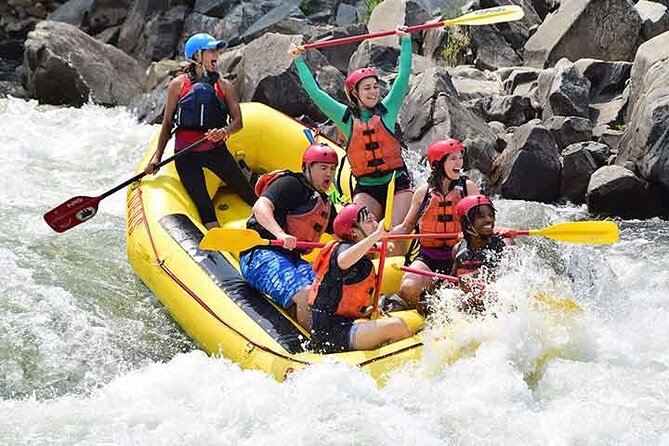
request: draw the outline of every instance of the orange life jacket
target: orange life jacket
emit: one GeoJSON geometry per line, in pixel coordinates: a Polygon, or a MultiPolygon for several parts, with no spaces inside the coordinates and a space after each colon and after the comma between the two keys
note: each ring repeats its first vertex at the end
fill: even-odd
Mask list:
{"type": "MultiPolygon", "coordinates": [[[[352,318],[357,318],[364,317],[365,311],[372,303],[376,281],[376,273],[372,265],[369,275],[361,281],[353,284],[343,284],[341,292],[341,299],[337,308],[335,315],[352,318]]],[[[308,299],[309,304],[313,306],[319,291],[320,285],[327,274],[330,270],[331,262],[336,261],[332,256],[340,242],[335,241],[331,241],[323,247],[316,257],[313,263],[313,267],[316,274],[316,278],[312,285],[308,299]]]]}
{"type": "MultiPolygon", "coordinates": [[[[445,195],[436,189],[432,188],[428,189],[424,202],[423,211],[418,220],[418,233],[459,233],[461,230],[461,225],[457,218],[455,211],[457,204],[466,194],[466,179],[463,181],[459,180],[455,187],[445,195]]],[[[453,239],[420,239],[420,246],[428,248],[442,248],[446,247],[451,248],[459,241],[454,237],[453,239]]]]}
{"type": "MultiPolygon", "coordinates": [[[[316,197],[316,203],[309,209],[299,209],[289,212],[286,218],[286,228],[283,228],[287,233],[295,237],[300,241],[305,241],[314,242],[319,241],[321,236],[326,230],[332,210],[332,204],[329,200],[323,199],[322,195],[315,192],[316,197]]],[[[279,178],[285,175],[294,175],[304,182],[302,175],[293,172],[289,170],[276,170],[260,176],[256,184],[255,189],[256,194],[259,198],[270,184],[279,178]]]]}
{"type": "Polygon", "coordinates": [[[401,143],[393,133],[387,129],[381,118],[382,109],[377,108],[369,121],[365,123],[352,112],[347,112],[348,116],[344,117],[344,122],[352,118],[350,136],[346,148],[347,155],[351,168],[351,172],[356,178],[373,174],[389,172],[405,167],[401,151],[402,147],[401,143]]]}

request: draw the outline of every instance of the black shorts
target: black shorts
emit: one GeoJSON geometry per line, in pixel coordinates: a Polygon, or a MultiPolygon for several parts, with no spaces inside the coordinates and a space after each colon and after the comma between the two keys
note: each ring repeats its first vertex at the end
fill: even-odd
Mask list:
{"type": "MultiPolygon", "coordinates": [[[[379,202],[384,210],[386,206],[387,192],[389,183],[380,185],[363,185],[357,183],[353,192],[353,197],[360,193],[365,193],[373,197],[378,202],[379,202]]],[[[405,170],[398,170],[396,175],[395,184],[395,193],[405,190],[409,190],[412,188],[411,179],[407,171],[405,170]]]]}
{"type": "Polygon", "coordinates": [[[342,323],[338,324],[334,324],[325,330],[315,330],[311,340],[311,347],[315,352],[322,353],[335,353],[352,350],[351,341],[351,334],[354,324],[352,323],[342,323]]]}
{"type": "Polygon", "coordinates": [[[414,260],[419,260],[426,264],[431,271],[440,273],[450,275],[452,271],[453,263],[454,262],[452,256],[445,260],[439,259],[435,259],[421,251],[414,260]]]}

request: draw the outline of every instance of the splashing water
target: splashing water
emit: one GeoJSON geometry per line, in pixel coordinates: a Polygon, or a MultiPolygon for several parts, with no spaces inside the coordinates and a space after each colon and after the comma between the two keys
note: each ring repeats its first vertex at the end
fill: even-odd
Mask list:
{"type": "MultiPolygon", "coordinates": [[[[446,368],[439,361],[439,323],[426,330],[426,356],[423,363],[393,372],[383,389],[362,371],[331,361],[292,375],[283,385],[259,372],[244,371],[226,359],[206,357],[181,331],[134,275],[126,260],[124,241],[124,197],[122,192],[102,201],[97,217],[63,234],[54,234],[41,219],[44,212],[74,195],[96,195],[128,178],[157,128],[139,124],[123,110],[88,105],[79,109],[42,107],[22,100],[0,98],[0,130],[6,141],[0,165],[0,265],[5,273],[0,306],[0,444],[281,444],[602,444],[669,444],[669,330],[669,228],[663,220],[621,221],[621,241],[613,247],[570,245],[533,237],[518,238],[519,247],[505,259],[499,279],[492,286],[500,302],[491,308],[497,318],[474,319],[450,312],[460,326],[454,339],[458,346],[472,344],[479,346],[446,368]],[[550,311],[537,309],[533,296],[539,291],[574,300],[584,312],[556,323],[550,311]],[[559,352],[538,368],[537,361],[554,351],[559,352]]],[[[589,219],[583,207],[559,207],[518,201],[496,200],[499,225],[518,228],[540,228],[557,222],[589,219]]],[[[448,302],[448,290],[439,293],[448,302]]]]}

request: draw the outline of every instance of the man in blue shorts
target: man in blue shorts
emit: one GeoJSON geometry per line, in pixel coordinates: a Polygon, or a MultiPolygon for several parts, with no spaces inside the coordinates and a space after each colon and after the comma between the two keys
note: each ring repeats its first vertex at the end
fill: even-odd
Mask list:
{"type": "Polygon", "coordinates": [[[336,151],[326,145],[314,143],[307,148],[303,156],[302,174],[287,170],[271,172],[260,177],[256,186],[256,193],[259,198],[253,208],[253,214],[247,222],[247,228],[257,231],[262,238],[282,240],[283,247],[260,246],[244,252],[240,256],[240,266],[243,277],[250,285],[264,293],[283,308],[291,310],[294,304],[297,322],[309,332],[311,328],[311,312],[307,302],[310,288],[315,276],[312,266],[300,257],[306,250],[296,249],[297,241],[318,241],[324,232],[332,233],[332,226],[336,213],[334,205],[326,194],[332,183],[338,162],[336,151]]]}

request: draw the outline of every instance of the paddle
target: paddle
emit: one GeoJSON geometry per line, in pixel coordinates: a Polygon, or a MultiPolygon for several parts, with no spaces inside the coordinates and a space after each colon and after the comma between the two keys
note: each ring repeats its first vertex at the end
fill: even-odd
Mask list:
{"type": "MultiPolygon", "coordinates": [[[[90,219],[96,215],[99,202],[109,196],[146,176],[147,172],[143,172],[96,197],[82,196],[77,196],[68,200],[44,214],[44,219],[49,226],[57,232],[62,233],[90,219]]],[[[157,166],[158,168],[191,151],[206,142],[207,138],[203,138],[177,152],[172,156],[160,162],[157,166]]]]}
{"type": "MultiPolygon", "coordinates": [[[[255,230],[249,229],[215,228],[208,231],[200,244],[200,249],[207,250],[225,251],[234,253],[238,253],[252,248],[256,246],[281,246],[282,242],[275,240],[263,239],[255,230]]],[[[396,234],[387,236],[387,240],[400,240],[417,238],[421,239],[444,238],[457,238],[460,234],[450,233],[442,234],[396,234]]],[[[324,243],[298,241],[297,249],[311,249],[324,247],[324,243]]]]}
{"type": "Polygon", "coordinates": [[[584,244],[611,244],[616,243],[619,239],[619,231],[615,222],[609,221],[582,221],[580,222],[567,222],[554,225],[541,229],[519,230],[510,230],[506,235],[512,238],[516,236],[533,235],[537,235],[564,242],[584,244]]]}
{"type": "MultiPolygon", "coordinates": [[[[434,28],[463,25],[475,26],[478,25],[488,25],[518,20],[524,18],[524,12],[519,6],[513,5],[507,5],[496,7],[483,9],[471,12],[459,17],[442,21],[430,22],[420,25],[406,27],[404,31],[409,33],[434,28]]],[[[395,34],[397,30],[389,30],[335,39],[321,41],[303,45],[299,47],[302,50],[328,47],[355,42],[363,40],[388,36],[395,34]]]]}
{"type": "MultiPolygon", "coordinates": [[[[534,296],[536,302],[546,305],[552,309],[564,311],[568,313],[580,313],[582,310],[580,306],[575,302],[569,299],[565,298],[554,297],[544,293],[539,293],[534,296]]],[[[410,267],[402,266],[395,264],[393,267],[402,271],[456,283],[460,283],[460,278],[453,276],[410,267]]]]}
{"type": "MultiPolygon", "coordinates": [[[[378,267],[377,279],[376,284],[371,315],[371,320],[378,318],[380,314],[378,306],[379,302],[379,295],[381,287],[386,255],[387,255],[388,243],[388,238],[384,237],[382,241],[378,267]]],[[[384,227],[386,231],[389,231],[392,225],[392,218],[394,197],[395,185],[395,176],[396,172],[394,171],[387,188],[386,205],[384,219],[384,227]]]]}
{"type": "MultiPolygon", "coordinates": [[[[283,246],[283,241],[264,239],[254,230],[250,229],[240,229],[214,228],[209,230],[201,241],[199,247],[203,250],[208,250],[225,251],[234,253],[238,253],[252,248],[258,246],[283,246]]],[[[325,244],[318,242],[297,241],[296,249],[307,249],[322,248],[325,244]]]]}
{"type": "MultiPolygon", "coordinates": [[[[616,223],[609,221],[585,221],[583,222],[568,222],[558,224],[541,229],[527,230],[508,230],[503,235],[508,237],[540,235],[549,238],[565,242],[585,244],[613,244],[619,239],[619,233],[616,223]]],[[[281,241],[262,239],[256,231],[249,229],[238,229],[216,228],[207,232],[200,245],[201,249],[224,251],[236,253],[246,250],[258,245],[263,246],[267,245],[280,246],[281,241]]],[[[455,233],[429,234],[394,234],[384,238],[388,240],[421,239],[439,239],[456,238],[460,235],[455,233]]],[[[304,249],[321,248],[324,244],[313,242],[298,242],[297,248],[304,249]]]]}
{"type": "Polygon", "coordinates": [[[460,281],[459,277],[444,274],[411,267],[397,265],[396,263],[392,266],[396,269],[406,272],[424,276],[431,277],[455,283],[459,283],[460,281]]]}

